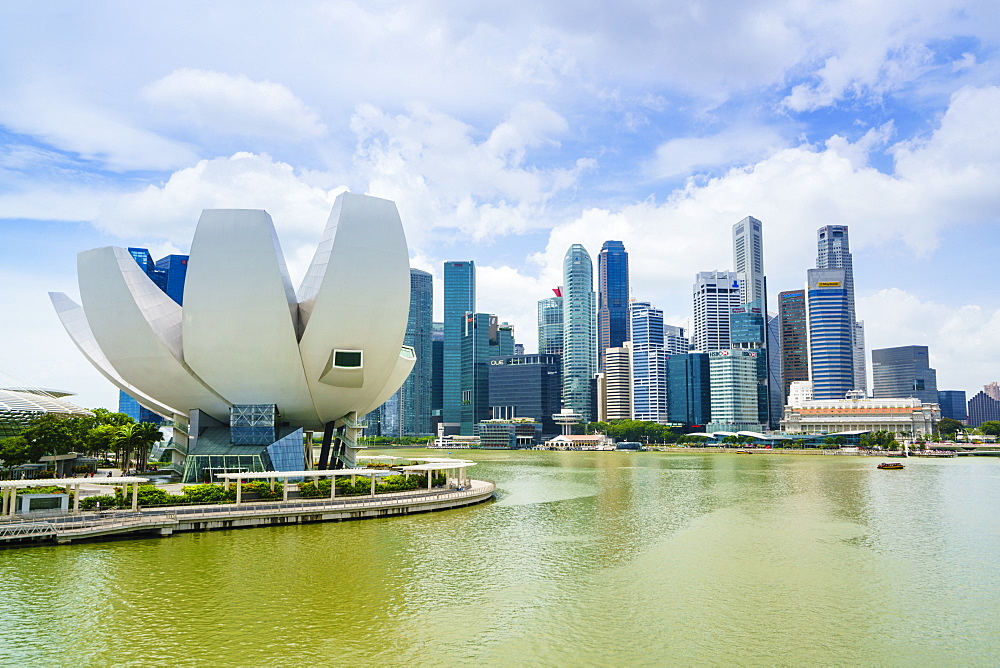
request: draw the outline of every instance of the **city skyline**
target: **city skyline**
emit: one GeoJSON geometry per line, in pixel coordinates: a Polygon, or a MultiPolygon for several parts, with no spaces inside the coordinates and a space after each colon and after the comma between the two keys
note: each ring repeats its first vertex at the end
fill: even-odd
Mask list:
{"type": "Polygon", "coordinates": [[[750,215],[767,225],[768,304],[774,312],[777,292],[799,289],[815,254],[815,229],[825,225],[850,225],[857,318],[865,321],[866,349],[926,344],[941,387],[970,392],[997,378],[1000,299],[987,281],[956,283],[964,266],[990,266],[1000,244],[994,214],[1000,202],[993,180],[1000,151],[998,25],[991,7],[970,2],[910,4],[863,16],[837,5],[818,15],[789,6],[718,3],[665,22],[655,7],[598,4],[581,16],[550,1],[507,15],[476,6],[302,4],[289,8],[141,6],[126,14],[103,2],[77,6],[6,5],[2,11],[0,131],[0,304],[16,317],[0,333],[0,368],[24,384],[73,390],[83,406],[115,406],[116,392],[88,368],[48,310],[45,290],[72,292],[77,251],[105,245],[148,248],[157,257],[188,253],[193,222],[203,208],[261,208],[272,215],[294,282],[302,277],[334,196],[345,189],[394,200],[405,222],[412,266],[434,275],[435,321],[441,321],[442,262],[457,257],[477,263],[480,309],[516,324],[519,340],[534,349],[537,303],[561,283],[561,257],[570,244],[581,243],[595,259],[604,240],[621,240],[629,251],[631,295],[663,309],[665,322],[690,329],[690,281],[695,272],[730,267],[729,228],[750,215]],[[270,49],[240,49],[246,33],[270,35],[270,49]],[[738,40],[754,58],[730,49],[738,40]],[[129,62],[125,75],[107,64],[129,62]]]}

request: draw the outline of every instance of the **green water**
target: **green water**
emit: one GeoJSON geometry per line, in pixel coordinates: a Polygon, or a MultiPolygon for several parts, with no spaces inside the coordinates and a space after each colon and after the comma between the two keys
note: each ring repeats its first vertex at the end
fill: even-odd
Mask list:
{"type": "Polygon", "coordinates": [[[0,551],[0,665],[545,665],[998,665],[1000,660],[1000,459],[909,460],[903,471],[878,471],[869,457],[455,451],[481,462],[471,473],[498,482],[498,500],[466,509],[389,519],[178,535],[168,538],[0,551]]]}

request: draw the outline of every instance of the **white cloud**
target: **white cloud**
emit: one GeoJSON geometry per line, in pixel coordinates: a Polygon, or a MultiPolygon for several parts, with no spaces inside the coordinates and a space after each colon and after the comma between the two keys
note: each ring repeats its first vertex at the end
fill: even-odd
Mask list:
{"type": "Polygon", "coordinates": [[[17,132],[33,136],[63,151],[72,152],[87,160],[99,161],[108,169],[119,171],[162,169],[170,169],[192,162],[196,157],[194,152],[184,144],[172,141],[135,125],[125,114],[107,109],[86,100],[70,87],[56,87],[53,82],[37,81],[7,91],[0,98],[0,123],[17,132]]]}
{"type": "Polygon", "coordinates": [[[159,111],[167,111],[171,119],[215,133],[280,138],[287,141],[297,141],[322,137],[328,133],[316,112],[309,108],[284,85],[268,81],[254,81],[244,75],[236,76],[202,69],[181,68],[152,83],[143,90],[143,97],[159,111]]]}
{"type": "Polygon", "coordinates": [[[996,346],[1000,337],[1000,310],[985,309],[977,305],[948,305],[927,301],[898,288],[889,288],[858,300],[858,311],[877,315],[866,320],[866,344],[869,349],[910,345],[926,345],[929,349],[931,366],[937,369],[938,389],[958,389],[973,393],[977,392],[983,384],[1000,379],[1000,349],[996,346]]]}
{"type": "Polygon", "coordinates": [[[395,200],[402,210],[411,242],[422,243],[424,231],[433,228],[456,228],[479,241],[548,225],[543,209],[552,196],[573,186],[582,172],[594,168],[593,160],[579,159],[571,168],[541,168],[525,163],[526,150],[555,140],[567,129],[565,120],[540,102],[515,105],[507,119],[496,126],[485,141],[475,141],[472,128],[447,115],[417,105],[408,114],[392,116],[371,105],[360,105],[351,122],[359,141],[355,163],[371,194],[395,200]]]}
{"type": "Polygon", "coordinates": [[[655,157],[644,166],[644,170],[651,178],[668,178],[686,175],[712,167],[749,164],[761,159],[786,146],[788,142],[774,129],[766,127],[753,127],[745,125],[730,126],[715,135],[703,137],[682,137],[669,140],[657,147],[655,157]]]}
{"type": "Polygon", "coordinates": [[[149,186],[144,190],[123,196],[102,206],[96,221],[99,227],[117,235],[170,241],[182,245],[189,244],[202,210],[208,208],[259,208],[268,211],[278,232],[293,279],[301,277],[328,218],[334,199],[345,187],[322,187],[305,182],[290,165],[272,160],[269,156],[246,153],[238,153],[230,157],[199,161],[196,166],[176,171],[162,187],[149,186]]]}

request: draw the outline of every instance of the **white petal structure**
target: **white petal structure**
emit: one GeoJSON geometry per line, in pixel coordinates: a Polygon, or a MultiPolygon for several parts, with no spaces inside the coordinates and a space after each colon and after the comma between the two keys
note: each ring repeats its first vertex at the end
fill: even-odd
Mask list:
{"type": "Polygon", "coordinates": [[[126,249],[105,247],[79,253],[78,270],[82,307],[62,293],[49,293],[66,330],[86,357],[106,378],[146,407],[186,424],[189,411],[196,408],[225,423],[234,404],[277,404],[283,420],[307,430],[321,430],[330,423],[345,424],[376,407],[400,387],[415,363],[414,350],[402,345],[409,308],[409,261],[402,225],[393,201],[346,193],[338,197],[312,263],[296,298],[270,216],[261,210],[205,210],[201,216],[190,251],[182,309],[148,278],[126,249]]]}

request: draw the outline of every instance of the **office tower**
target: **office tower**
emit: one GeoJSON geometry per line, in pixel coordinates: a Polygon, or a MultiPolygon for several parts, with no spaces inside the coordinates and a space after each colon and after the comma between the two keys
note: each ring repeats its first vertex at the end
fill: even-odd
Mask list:
{"type": "Polygon", "coordinates": [[[524,345],[519,343],[514,343],[514,355],[524,355],[525,353],[524,345]]]}
{"type": "Polygon", "coordinates": [[[873,398],[904,398],[911,397],[918,398],[925,403],[938,403],[938,394],[936,380],[936,370],[929,367],[928,346],[911,346],[872,350],[873,384],[873,398]]]}
{"type": "Polygon", "coordinates": [[[432,348],[432,275],[425,271],[410,268],[410,301],[408,319],[403,344],[414,348],[417,360],[410,374],[396,393],[382,405],[380,412],[381,425],[380,436],[414,436],[431,434],[431,392],[433,357],[432,348]]]}
{"type": "Polygon", "coordinates": [[[542,423],[542,438],[551,438],[561,433],[560,427],[552,420],[552,415],[559,413],[561,406],[562,380],[561,375],[561,356],[554,354],[531,354],[523,355],[492,356],[490,360],[489,375],[489,402],[492,419],[531,418],[542,423]]]}
{"type": "Polygon", "coordinates": [[[598,258],[598,369],[603,370],[604,349],[621,346],[628,338],[628,304],[629,284],[628,255],[621,241],[608,240],[604,244],[598,258]]]}
{"type": "Polygon", "coordinates": [[[966,392],[957,390],[938,390],[938,401],[941,411],[941,417],[952,419],[965,423],[968,417],[967,411],[966,392]]]}
{"type": "Polygon", "coordinates": [[[444,325],[440,322],[433,322],[431,336],[432,354],[431,391],[431,434],[438,434],[438,427],[442,422],[443,392],[443,375],[444,325]]]}
{"type": "Polygon", "coordinates": [[[596,371],[596,300],[593,288],[593,265],[589,254],[581,244],[573,244],[568,250],[564,258],[563,317],[563,407],[583,416],[584,423],[592,420],[592,380],[596,371]]]}
{"type": "Polygon", "coordinates": [[[732,349],[708,352],[710,371],[711,397],[711,421],[706,431],[737,431],[741,430],[760,431],[763,427],[759,419],[761,414],[760,397],[758,386],[765,364],[762,350],[747,349],[732,349]]]}
{"type": "MultiPolygon", "coordinates": [[[[188,255],[169,255],[155,262],[147,249],[129,247],[128,251],[137,263],[156,285],[174,301],[179,305],[183,305],[183,293],[188,260],[188,255]]],[[[163,422],[164,418],[150,410],[143,407],[132,397],[120,390],[119,395],[119,411],[128,415],[139,422],[148,422],[159,424],[163,422]]]]}
{"type": "Polygon", "coordinates": [[[989,421],[1000,421],[1000,400],[993,397],[985,390],[978,393],[968,401],[968,426],[973,428],[978,427],[984,422],[989,421]]]}
{"type": "Polygon", "coordinates": [[[818,251],[816,269],[843,269],[845,273],[844,278],[844,285],[847,296],[847,307],[852,328],[852,351],[854,388],[867,394],[863,331],[863,323],[859,332],[856,327],[855,295],[853,275],[852,256],[850,252],[848,227],[840,225],[827,225],[818,229],[817,234],[818,251]],[[856,337],[860,332],[861,338],[856,337]]]}
{"type": "Polygon", "coordinates": [[[461,343],[460,406],[460,434],[470,436],[474,434],[474,426],[479,422],[489,418],[489,384],[490,358],[496,350],[497,316],[488,314],[468,312],[464,317],[461,343]],[[494,343],[491,347],[491,337],[494,343]]]}
{"type": "Polygon", "coordinates": [[[758,220],[749,216],[733,225],[732,231],[733,237],[734,266],[740,291],[740,303],[745,304],[759,300],[766,306],[765,283],[763,264],[762,223],[758,220]]]}
{"type": "Polygon", "coordinates": [[[538,319],[538,350],[540,354],[552,354],[563,355],[563,346],[564,327],[563,320],[563,300],[561,288],[553,288],[555,296],[539,300],[537,305],[538,319]]]}
{"type": "Polygon", "coordinates": [[[630,305],[630,333],[632,352],[632,413],[634,419],[664,423],[669,422],[668,407],[668,392],[666,370],[666,362],[669,355],[664,348],[664,335],[663,314],[661,310],[653,308],[649,303],[632,301],[630,305]]]}
{"type": "Polygon", "coordinates": [[[444,425],[445,434],[457,434],[462,420],[462,344],[465,328],[465,313],[475,312],[475,266],[473,261],[453,261],[444,263],[444,286],[443,305],[444,327],[442,421],[444,425]]]}
{"type": "Polygon", "coordinates": [[[769,428],[774,429],[780,428],[780,422],[783,415],[784,397],[783,393],[782,364],[782,358],[780,346],[781,338],[781,330],[779,316],[772,314],[767,314],[766,348],[769,413],[769,428]]]}
{"type": "Polygon", "coordinates": [[[666,360],[668,393],[668,415],[670,423],[680,423],[690,427],[705,427],[711,419],[711,393],[709,353],[692,352],[685,354],[670,354],[666,360]]]}
{"type": "Polygon", "coordinates": [[[515,355],[514,329],[513,326],[506,322],[502,322],[497,325],[495,338],[496,342],[496,350],[495,355],[515,355]]]}
{"type": "Polygon", "coordinates": [[[603,421],[632,418],[632,406],[631,345],[630,341],[625,341],[622,346],[609,348],[605,352],[605,360],[604,371],[598,374],[598,420],[603,421]]]}
{"type": "Polygon", "coordinates": [[[671,325],[663,325],[664,341],[664,349],[670,354],[684,354],[690,351],[690,344],[689,340],[685,335],[684,328],[671,325]]]}
{"type": "Polygon", "coordinates": [[[1000,401],[1000,385],[995,381],[985,385],[983,391],[988,396],[993,399],[1000,401]]]}
{"type": "MultiPolygon", "coordinates": [[[[756,358],[758,363],[757,376],[753,380],[758,399],[758,414],[755,421],[761,425],[769,425],[771,421],[768,375],[768,356],[766,347],[767,333],[767,320],[763,311],[762,300],[757,299],[743,306],[733,308],[730,317],[730,330],[731,350],[756,350],[760,353],[756,358]]],[[[738,379],[734,378],[730,381],[736,383],[738,379]]]]}
{"type": "Polygon", "coordinates": [[[806,320],[805,290],[794,290],[782,292],[778,294],[780,342],[782,394],[782,404],[787,404],[791,383],[799,381],[809,381],[808,342],[806,320]]]}
{"type": "Polygon", "coordinates": [[[843,399],[850,390],[854,389],[854,373],[852,335],[853,322],[850,316],[844,269],[810,269],[807,273],[806,297],[805,301],[809,359],[810,379],[813,385],[813,395],[815,399],[843,399]]]}
{"type": "Polygon", "coordinates": [[[739,286],[735,272],[724,271],[698,272],[693,288],[694,316],[694,329],[692,339],[692,350],[704,352],[730,348],[729,322],[731,309],[742,305],[739,286]]]}

